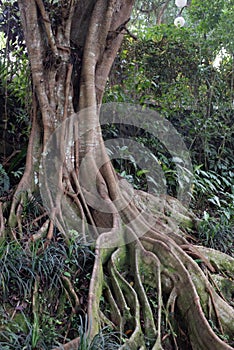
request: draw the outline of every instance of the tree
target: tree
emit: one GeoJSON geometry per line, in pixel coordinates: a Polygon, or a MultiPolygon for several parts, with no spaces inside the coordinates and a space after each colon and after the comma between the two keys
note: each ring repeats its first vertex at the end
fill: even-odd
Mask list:
{"type": "MultiPolygon", "coordinates": [[[[201,31],[194,31],[194,23],[189,16],[190,24],[184,28],[176,29],[172,24],[141,28],[137,41],[127,37],[122,44],[121,51],[115,61],[109,80],[104,99],[106,101],[137,101],[141,104],[153,106],[172,123],[182,135],[190,152],[194,168],[202,166],[205,173],[201,171],[199,181],[194,181],[193,195],[197,192],[197,198],[191,202],[193,209],[201,211],[201,216],[205,210],[211,211],[215,216],[220,218],[221,210],[228,219],[232,217],[233,205],[232,189],[233,185],[232,164],[232,149],[233,129],[231,121],[232,117],[232,78],[233,74],[232,67],[232,58],[228,55],[225,59],[220,60],[218,68],[214,62],[215,52],[217,52],[217,44],[222,42],[223,48],[227,53],[228,48],[223,42],[229,32],[223,25],[223,33],[212,32],[213,44],[208,39],[202,38],[201,31]],[[199,185],[203,183],[202,174],[206,177],[213,178],[217,176],[225,182],[224,191],[220,188],[216,191],[213,187],[221,183],[218,179],[213,180],[211,186],[201,186],[199,192],[199,185]],[[227,200],[227,206],[214,205],[215,192],[223,203],[224,196],[227,200]],[[204,187],[211,193],[207,198],[204,192],[204,187]],[[225,147],[220,146],[225,142],[225,147]],[[217,40],[213,39],[214,34],[217,40]]],[[[165,157],[165,151],[159,155],[158,143],[154,142],[155,148],[153,153],[158,155],[170,177],[174,170],[170,165],[170,157],[165,157]]],[[[153,143],[152,138],[144,139],[140,139],[146,144],[151,144],[151,150],[153,143]]]]}
{"type": "MultiPolygon", "coordinates": [[[[175,14],[175,6],[168,0],[161,2],[163,1],[145,1],[139,0],[135,2],[135,7],[136,11],[140,14],[140,17],[145,16],[146,16],[148,24],[151,22],[155,24],[160,24],[165,22],[165,17],[171,16],[171,13],[167,13],[170,11],[167,11],[170,6],[174,16],[175,14]]],[[[146,23],[146,18],[145,21],[146,23]]],[[[143,25],[143,20],[142,23],[143,25]]]]}
{"type": "MultiPolygon", "coordinates": [[[[151,349],[162,349],[164,345],[162,334],[162,316],[165,311],[167,321],[173,332],[173,321],[187,333],[192,349],[232,349],[229,345],[216,334],[208,320],[213,320],[221,334],[233,335],[234,327],[231,322],[233,310],[211,283],[208,276],[222,269],[229,270],[222,261],[223,255],[216,253],[214,262],[213,252],[191,245],[175,223],[177,219],[192,224],[194,218],[177,200],[168,197],[163,200],[140,191],[133,193],[129,185],[118,177],[112,166],[104,145],[99,120],[103,94],[110,69],[125,34],[130,32],[126,30],[134,0],[89,0],[65,1],[19,0],[18,4],[31,68],[33,92],[32,105],[32,124],[28,147],[25,172],[14,194],[7,224],[4,229],[3,213],[0,214],[2,233],[19,242],[24,237],[23,214],[28,198],[32,198],[37,190],[39,179],[46,211],[39,229],[36,224],[39,218],[31,221],[37,232],[29,237],[29,241],[46,238],[42,249],[46,249],[57,229],[66,238],[70,236],[65,203],[69,203],[71,222],[77,218],[86,219],[88,231],[83,226],[84,239],[88,234],[95,238],[95,260],[89,290],[88,305],[89,335],[92,339],[103,325],[110,325],[129,335],[122,349],[145,349],[148,341],[151,349]],[[90,179],[90,172],[96,175],[96,196],[86,178],[90,179]],[[150,303],[147,285],[151,287],[156,296],[156,304],[150,303]],[[102,202],[103,210],[96,201],[98,197],[102,202]],[[200,267],[193,258],[200,259],[200,267]],[[157,209],[163,201],[163,210],[157,209]],[[116,235],[121,242],[114,243],[116,235]],[[52,145],[57,153],[51,153],[52,145]],[[145,216],[141,214],[146,206],[145,216]],[[43,166],[40,171],[40,158],[43,166]],[[104,306],[102,310],[101,299],[104,306]]],[[[64,349],[73,349],[79,342],[78,338],[64,345],[64,349]]],[[[76,293],[68,281],[68,290],[74,298],[76,293]]],[[[173,336],[174,346],[178,348],[175,336],[173,336]]],[[[231,258],[225,257],[231,265],[231,258]]]]}

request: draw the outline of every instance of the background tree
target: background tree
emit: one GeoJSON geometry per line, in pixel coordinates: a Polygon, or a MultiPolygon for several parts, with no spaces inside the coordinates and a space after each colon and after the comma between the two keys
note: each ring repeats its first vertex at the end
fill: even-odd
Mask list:
{"type": "MultiPolygon", "coordinates": [[[[71,349],[80,345],[89,346],[87,338],[94,342],[100,329],[106,325],[128,337],[121,345],[121,349],[159,349],[169,347],[173,343],[174,348],[213,349],[230,349],[234,330],[232,320],[233,308],[217,287],[212,276],[222,272],[225,276],[233,276],[233,260],[229,257],[191,244],[181,227],[195,224],[195,217],[173,198],[167,197],[160,212],[160,199],[138,190],[130,203],[127,194],[132,193],[129,185],[125,181],[123,192],[121,178],[116,174],[105,150],[99,121],[101,104],[108,75],[123,38],[134,1],[43,1],[39,0],[31,1],[18,0],[18,4],[30,65],[32,80],[32,121],[27,154],[25,171],[12,199],[10,211],[5,203],[0,205],[1,234],[3,243],[1,252],[4,271],[2,298],[6,297],[12,271],[22,260],[23,279],[14,283],[25,291],[25,302],[18,301],[20,293],[14,295],[17,302],[12,311],[11,305],[6,305],[13,319],[17,310],[27,312],[30,307],[26,297],[28,290],[33,289],[31,304],[33,324],[31,331],[31,348],[43,347],[40,337],[40,326],[45,318],[39,316],[47,296],[52,305],[49,311],[61,316],[65,311],[74,317],[87,311],[88,317],[85,333],[78,335],[67,326],[62,340],[64,349],[71,349]],[[78,232],[79,237],[96,236],[95,256],[78,242],[77,233],[69,230],[64,204],[65,200],[70,203],[72,220],[79,216],[89,224],[78,232]],[[44,207],[37,199],[41,157],[52,162],[50,169],[53,176],[53,183],[43,182],[44,207]],[[89,200],[89,188],[81,187],[81,176],[89,178],[91,172],[96,174],[96,186],[99,197],[105,205],[105,211],[97,209],[94,195],[92,204],[89,200]],[[79,288],[87,288],[87,279],[81,271],[87,257],[92,261],[92,273],[88,293],[81,294],[79,288]],[[54,161],[47,145],[53,134],[52,141],[58,151],[58,162],[54,161]],[[112,243],[116,236],[121,236],[123,245],[117,247],[112,243]],[[81,164],[88,153],[88,162],[81,175],[81,164]],[[9,262],[9,251],[14,255],[14,265],[9,262]],[[48,282],[53,275],[52,285],[48,292],[48,282]],[[13,243],[6,247],[6,241],[9,237],[13,243]],[[146,216],[140,215],[146,205],[146,216]],[[78,117],[74,123],[73,115],[77,112],[78,117]],[[68,334],[72,341],[66,343],[68,334]],[[178,341],[174,333],[175,328],[178,334],[178,341]],[[86,303],[82,302],[80,296],[86,299],[86,303]],[[130,237],[131,243],[124,240],[130,237]],[[58,189],[54,195],[53,188],[58,189]],[[101,157],[101,168],[98,161],[101,157]],[[59,283],[61,288],[58,294],[59,283]]],[[[23,318],[24,328],[29,328],[27,318],[23,318]]],[[[4,327],[3,338],[8,336],[4,327]]]]}
{"type": "MultiPolygon", "coordinates": [[[[194,195],[193,208],[197,211],[198,215],[209,208],[212,214],[226,216],[229,222],[233,215],[233,172],[232,155],[233,131],[232,120],[233,116],[232,95],[233,58],[229,49],[231,43],[225,40],[231,31],[220,23],[214,22],[218,29],[201,25],[202,19],[202,12],[192,3],[189,9],[189,16],[187,20],[190,25],[182,29],[176,29],[171,25],[153,26],[149,28],[142,28],[137,41],[127,37],[124,42],[120,54],[115,61],[106,92],[105,101],[139,101],[142,105],[150,106],[158,111],[173,123],[184,137],[187,146],[191,151],[191,155],[195,169],[196,179],[194,183],[194,195]],[[200,14],[195,18],[193,17],[196,10],[200,14]],[[201,17],[198,26],[196,21],[201,17]]],[[[154,152],[158,154],[161,152],[160,160],[164,165],[165,172],[171,177],[173,173],[173,166],[168,157],[159,149],[160,145],[155,142],[154,152]]],[[[217,15],[228,10],[222,10],[216,3],[215,7],[217,15]]],[[[140,139],[147,144],[153,141],[140,139]]],[[[210,15],[214,16],[214,9],[210,15]]]]}

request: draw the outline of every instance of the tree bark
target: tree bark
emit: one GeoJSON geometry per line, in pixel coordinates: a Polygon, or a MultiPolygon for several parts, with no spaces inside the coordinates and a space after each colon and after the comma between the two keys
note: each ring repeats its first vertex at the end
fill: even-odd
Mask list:
{"type": "MultiPolygon", "coordinates": [[[[32,74],[34,98],[32,131],[29,144],[26,171],[14,197],[9,222],[13,238],[18,240],[16,226],[20,226],[20,209],[22,205],[22,191],[34,192],[35,180],[39,178],[38,160],[33,163],[34,156],[48,152],[47,145],[52,135],[61,157],[53,171],[54,181],[53,186],[59,189],[54,197],[49,183],[45,182],[43,192],[48,199],[49,220],[44,227],[48,243],[52,239],[55,225],[66,236],[68,232],[63,209],[65,199],[73,203],[74,213],[87,221],[94,229],[96,240],[96,256],[89,291],[88,307],[89,327],[88,333],[91,339],[99,332],[100,328],[107,324],[111,325],[123,334],[131,334],[121,349],[146,349],[147,339],[151,338],[151,349],[163,349],[162,318],[164,313],[169,326],[173,329],[168,315],[178,313],[178,323],[187,331],[192,350],[227,350],[232,348],[217,336],[207,320],[212,319],[220,328],[220,333],[233,335],[234,325],[230,321],[233,317],[233,309],[215,291],[205,274],[191,256],[195,256],[203,261],[205,271],[216,272],[209,260],[177,232],[172,231],[169,218],[162,214],[159,218],[154,211],[157,202],[152,196],[137,192],[139,201],[128,203],[120,212],[115,200],[126,201],[119,187],[119,179],[116,175],[105,150],[99,123],[99,112],[106,83],[110,70],[126,31],[125,26],[129,19],[134,0],[77,0],[63,1],[52,19],[42,0],[18,0],[32,74]],[[89,190],[80,187],[80,165],[88,153],[90,155],[85,174],[91,172],[97,173],[96,187],[98,193],[105,203],[107,209],[104,213],[95,209],[86,200],[89,190]],[[122,233],[123,244],[127,235],[133,238],[130,244],[108,249],[102,248],[108,240],[112,241],[116,234],[122,233]],[[147,293],[147,285],[153,288],[157,304],[156,313],[147,293]],[[152,205],[146,218],[141,216],[141,205],[145,200],[152,205]],[[111,315],[100,309],[101,296],[105,301],[105,305],[111,309],[111,315]],[[121,221],[128,223],[134,218],[134,225],[126,227],[121,221]],[[101,155],[103,161],[101,169],[96,161],[101,155]],[[140,238],[138,233],[143,228],[147,234],[140,238]],[[72,117],[77,112],[79,115],[74,124],[72,117]],[[66,142],[72,140],[76,139],[72,147],[66,142]],[[58,126],[61,132],[56,133],[58,126]]],[[[75,338],[70,344],[64,345],[65,349],[73,349],[80,341],[75,338]]],[[[178,349],[176,337],[172,336],[175,348],[178,349]]],[[[172,209],[168,199],[168,207],[172,209]]],[[[129,188],[126,184],[126,194],[129,188]]]]}

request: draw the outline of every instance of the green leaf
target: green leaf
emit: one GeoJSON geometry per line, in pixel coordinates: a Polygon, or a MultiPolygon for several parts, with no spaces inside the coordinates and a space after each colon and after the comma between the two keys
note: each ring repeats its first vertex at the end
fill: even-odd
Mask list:
{"type": "Polygon", "coordinates": [[[150,172],[149,170],[143,169],[138,171],[137,172],[137,176],[139,177],[150,172]]]}
{"type": "Polygon", "coordinates": [[[221,206],[220,202],[219,197],[215,196],[212,198],[210,198],[207,200],[216,205],[218,205],[218,207],[222,207],[221,206]]]}
{"type": "Polygon", "coordinates": [[[71,277],[71,274],[67,271],[66,270],[63,274],[65,275],[63,276],[70,277],[71,277]]]}

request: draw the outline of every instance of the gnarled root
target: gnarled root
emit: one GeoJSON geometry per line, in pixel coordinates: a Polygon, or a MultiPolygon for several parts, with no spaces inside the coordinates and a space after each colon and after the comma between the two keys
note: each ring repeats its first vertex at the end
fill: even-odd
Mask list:
{"type": "MultiPolygon", "coordinates": [[[[96,257],[90,289],[89,302],[90,336],[93,337],[106,323],[102,320],[108,319],[120,333],[128,337],[121,349],[163,349],[166,340],[171,332],[175,349],[179,349],[172,324],[177,323],[176,329],[187,335],[187,340],[193,350],[227,350],[233,348],[223,340],[226,335],[230,340],[234,333],[233,309],[217,289],[210,276],[216,276],[220,272],[222,259],[215,265],[211,252],[191,245],[184,239],[178,237],[179,230],[177,226],[177,233],[168,237],[167,233],[171,231],[171,227],[166,226],[164,231],[161,224],[159,228],[155,227],[148,231],[143,237],[137,238],[131,244],[114,249],[105,250],[100,248],[102,241],[107,239],[109,233],[103,233],[97,241],[96,257]],[[192,258],[198,258],[202,263],[200,267],[192,258]],[[154,296],[148,294],[149,287],[154,291],[154,296]],[[215,325],[215,332],[211,325],[215,325]],[[101,295],[104,301],[100,302],[101,295]],[[105,318],[100,316],[104,314],[105,318]]],[[[233,265],[229,272],[233,274],[233,265]]],[[[135,233],[127,232],[128,236],[135,233]]],[[[231,257],[229,262],[233,264],[231,257]]]]}
{"type": "MultiPolygon", "coordinates": [[[[126,339],[120,349],[143,350],[143,349],[160,350],[168,347],[168,340],[174,349],[182,349],[185,341],[194,350],[230,350],[233,348],[222,339],[229,339],[231,343],[234,334],[233,309],[230,301],[222,293],[220,281],[216,277],[223,273],[223,278],[233,278],[233,259],[228,257],[224,266],[224,254],[217,252],[217,262],[215,258],[216,252],[209,249],[191,245],[180,230],[179,225],[181,220],[192,223],[195,219],[184,209],[183,216],[172,214],[178,218],[177,226],[172,226],[165,213],[157,208],[156,211],[151,210],[151,215],[156,215],[155,226],[150,226],[143,237],[138,237],[133,228],[128,225],[124,227],[124,232],[116,227],[110,231],[102,233],[96,241],[96,256],[89,291],[88,310],[89,328],[87,334],[91,340],[102,328],[107,325],[118,331],[126,339]],[[103,248],[108,240],[113,240],[113,236],[121,233],[123,237],[123,245],[116,248],[103,248]],[[132,237],[129,244],[124,245],[124,236],[132,237]]],[[[173,214],[173,209],[169,210],[169,202],[167,202],[167,211],[173,214]]],[[[67,343],[65,349],[72,349],[72,343],[70,348],[67,343]]],[[[150,199],[153,208],[155,203],[150,199]]]]}
{"type": "Polygon", "coordinates": [[[145,350],[147,341],[151,340],[153,350],[163,348],[161,332],[162,303],[167,304],[167,311],[173,313],[179,312],[182,327],[187,328],[189,340],[193,349],[216,350],[232,349],[231,347],[219,338],[212,329],[207,318],[209,314],[208,309],[210,297],[214,303],[211,314],[212,320],[217,326],[221,325],[220,334],[224,332],[230,336],[234,334],[233,315],[233,309],[218,296],[202,271],[197,264],[178,247],[172,246],[157,239],[143,237],[142,239],[113,251],[107,262],[101,257],[101,251],[97,250],[97,254],[90,292],[89,316],[92,321],[92,328],[93,336],[102,327],[100,315],[100,298],[102,291],[105,298],[105,304],[101,306],[101,310],[120,332],[131,335],[122,348],[139,349],[140,345],[145,350]],[[157,314],[152,306],[147,293],[147,286],[154,288],[157,298],[157,314]],[[168,296],[167,300],[162,300],[162,289],[168,296]],[[216,302],[219,315],[219,323],[215,309],[216,302]]]}

